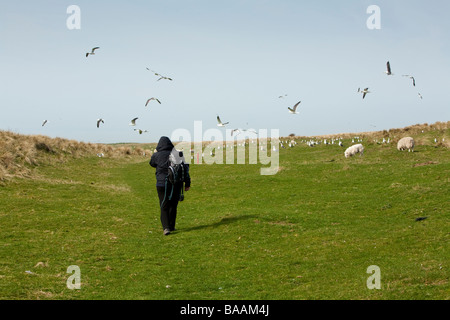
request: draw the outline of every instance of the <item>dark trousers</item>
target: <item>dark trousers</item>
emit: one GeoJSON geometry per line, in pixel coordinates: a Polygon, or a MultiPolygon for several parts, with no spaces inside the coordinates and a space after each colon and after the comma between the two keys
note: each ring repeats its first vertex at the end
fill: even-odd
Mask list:
{"type": "Polygon", "coordinates": [[[165,191],[165,187],[161,187],[157,186],[157,189],[161,211],[160,217],[163,229],[168,229],[172,232],[175,228],[176,219],[177,213],[177,208],[180,196],[181,186],[175,186],[173,192],[172,197],[169,201],[169,197],[171,192],[171,186],[169,183],[165,191]]]}

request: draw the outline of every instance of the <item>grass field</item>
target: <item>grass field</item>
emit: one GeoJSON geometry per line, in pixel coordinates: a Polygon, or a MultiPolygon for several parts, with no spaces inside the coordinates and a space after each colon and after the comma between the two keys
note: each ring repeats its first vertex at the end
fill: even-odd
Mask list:
{"type": "MultiPolygon", "coordinates": [[[[260,176],[261,165],[191,165],[192,187],[179,207],[176,232],[163,237],[153,169],[148,165],[149,157],[137,156],[109,157],[86,156],[33,166],[28,177],[15,177],[0,184],[0,299],[262,299],[281,300],[328,299],[450,299],[449,271],[450,209],[450,155],[448,147],[434,144],[433,138],[450,140],[450,129],[414,134],[414,138],[420,142],[413,153],[396,151],[395,144],[377,144],[367,138],[363,143],[366,149],[363,157],[343,158],[344,149],[336,145],[319,145],[313,148],[299,142],[294,148],[280,149],[280,171],[274,176],[260,176]],[[70,265],[79,266],[81,274],[81,290],[70,290],[66,285],[70,265]],[[368,278],[367,267],[377,265],[381,273],[381,289],[369,290],[366,284],[368,278]],[[416,221],[420,216],[428,219],[416,221]]],[[[350,145],[348,137],[343,143],[350,145]]]]}

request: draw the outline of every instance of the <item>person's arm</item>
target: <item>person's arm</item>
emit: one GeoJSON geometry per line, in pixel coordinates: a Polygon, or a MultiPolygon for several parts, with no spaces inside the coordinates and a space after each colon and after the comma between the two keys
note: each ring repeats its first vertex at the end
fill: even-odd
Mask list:
{"type": "Polygon", "coordinates": [[[157,167],[156,158],[156,153],[154,153],[151,157],[149,164],[153,167],[155,168],[157,167]]]}

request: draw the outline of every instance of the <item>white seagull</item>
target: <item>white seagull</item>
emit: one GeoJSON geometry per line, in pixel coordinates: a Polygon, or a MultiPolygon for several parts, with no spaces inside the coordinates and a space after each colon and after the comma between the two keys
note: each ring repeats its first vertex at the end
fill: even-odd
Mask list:
{"type": "Polygon", "coordinates": [[[139,118],[137,117],[135,118],[133,118],[130,123],[129,125],[131,126],[135,126],[136,124],[136,120],[139,118]]]}
{"type": "Polygon", "coordinates": [[[100,118],[100,119],[97,120],[97,128],[99,128],[100,124],[100,123],[104,123],[104,120],[100,118]]]}
{"type": "Polygon", "coordinates": [[[289,113],[294,114],[298,114],[298,112],[296,112],[298,106],[301,102],[300,100],[299,102],[295,104],[292,108],[288,107],[289,113]]]}
{"type": "Polygon", "coordinates": [[[258,134],[255,130],[249,129],[242,129],[242,131],[248,131],[253,133],[257,135],[258,134]]]}
{"type": "Polygon", "coordinates": [[[233,129],[231,132],[231,136],[233,136],[234,132],[237,132],[236,136],[240,134],[240,130],[238,129],[233,129]]]}
{"type": "Polygon", "coordinates": [[[44,120],[42,124],[43,127],[48,121],[49,120],[44,120]]]}
{"type": "Polygon", "coordinates": [[[154,97],[153,97],[149,99],[148,99],[145,105],[146,107],[151,100],[155,100],[160,104],[161,104],[160,100],[154,97]]]}
{"type": "Polygon", "coordinates": [[[89,55],[95,55],[95,52],[94,51],[98,49],[99,49],[99,47],[96,47],[92,48],[91,52],[87,52],[86,55],[87,58],[89,55]]]}
{"type": "Polygon", "coordinates": [[[421,98],[419,99],[423,99],[422,95],[419,93],[418,92],[418,96],[421,98]]]}
{"type": "Polygon", "coordinates": [[[147,133],[145,132],[149,132],[147,130],[135,129],[134,130],[134,131],[138,131],[140,135],[141,134],[144,132],[147,133]]]}
{"type": "Polygon", "coordinates": [[[229,122],[223,123],[221,122],[223,121],[221,121],[219,116],[217,116],[217,120],[218,122],[217,126],[221,127],[225,127],[225,125],[229,124],[229,122]]]}
{"type": "Polygon", "coordinates": [[[384,72],[388,75],[393,75],[392,71],[391,70],[390,62],[388,60],[387,63],[387,70],[384,72]]]}
{"type": "Polygon", "coordinates": [[[162,79],[173,81],[172,78],[163,76],[159,74],[156,75],[160,76],[160,78],[156,80],[159,81],[162,79]]]}
{"type": "Polygon", "coordinates": [[[278,97],[279,98],[283,98],[288,95],[286,93],[283,97],[283,95],[278,97]]]}
{"type": "Polygon", "coordinates": [[[164,79],[172,81],[172,78],[167,77],[163,76],[160,74],[154,71],[149,69],[150,68],[145,68],[148,70],[152,72],[157,76],[160,78],[156,80],[158,81],[162,79],[164,79]]]}
{"type": "Polygon", "coordinates": [[[408,77],[412,80],[413,84],[413,86],[416,86],[415,82],[415,78],[413,76],[409,75],[403,75],[404,77],[408,77]]]}
{"type": "Polygon", "coordinates": [[[358,92],[364,93],[363,94],[363,100],[368,92],[369,93],[370,93],[369,88],[364,88],[366,89],[362,90],[359,88],[358,87],[358,92]]]}

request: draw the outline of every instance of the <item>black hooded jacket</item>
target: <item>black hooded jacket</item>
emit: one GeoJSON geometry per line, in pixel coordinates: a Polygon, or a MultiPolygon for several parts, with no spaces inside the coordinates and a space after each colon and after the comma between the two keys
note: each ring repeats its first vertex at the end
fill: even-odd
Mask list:
{"type": "MultiPolygon", "coordinates": [[[[168,137],[162,136],[160,139],[156,148],[157,152],[153,154],[149,163],[151,166],[157,168],[155,173],[156,177],[156,186],[163,187],[165,186],[165,180],[168,173],[169,161],[169,156],[174,146],[171,141],[168,137]]],[[[190,187],[190,179],[188,174],[188,181],[186,181],[186,187],[190,187]]]]}

